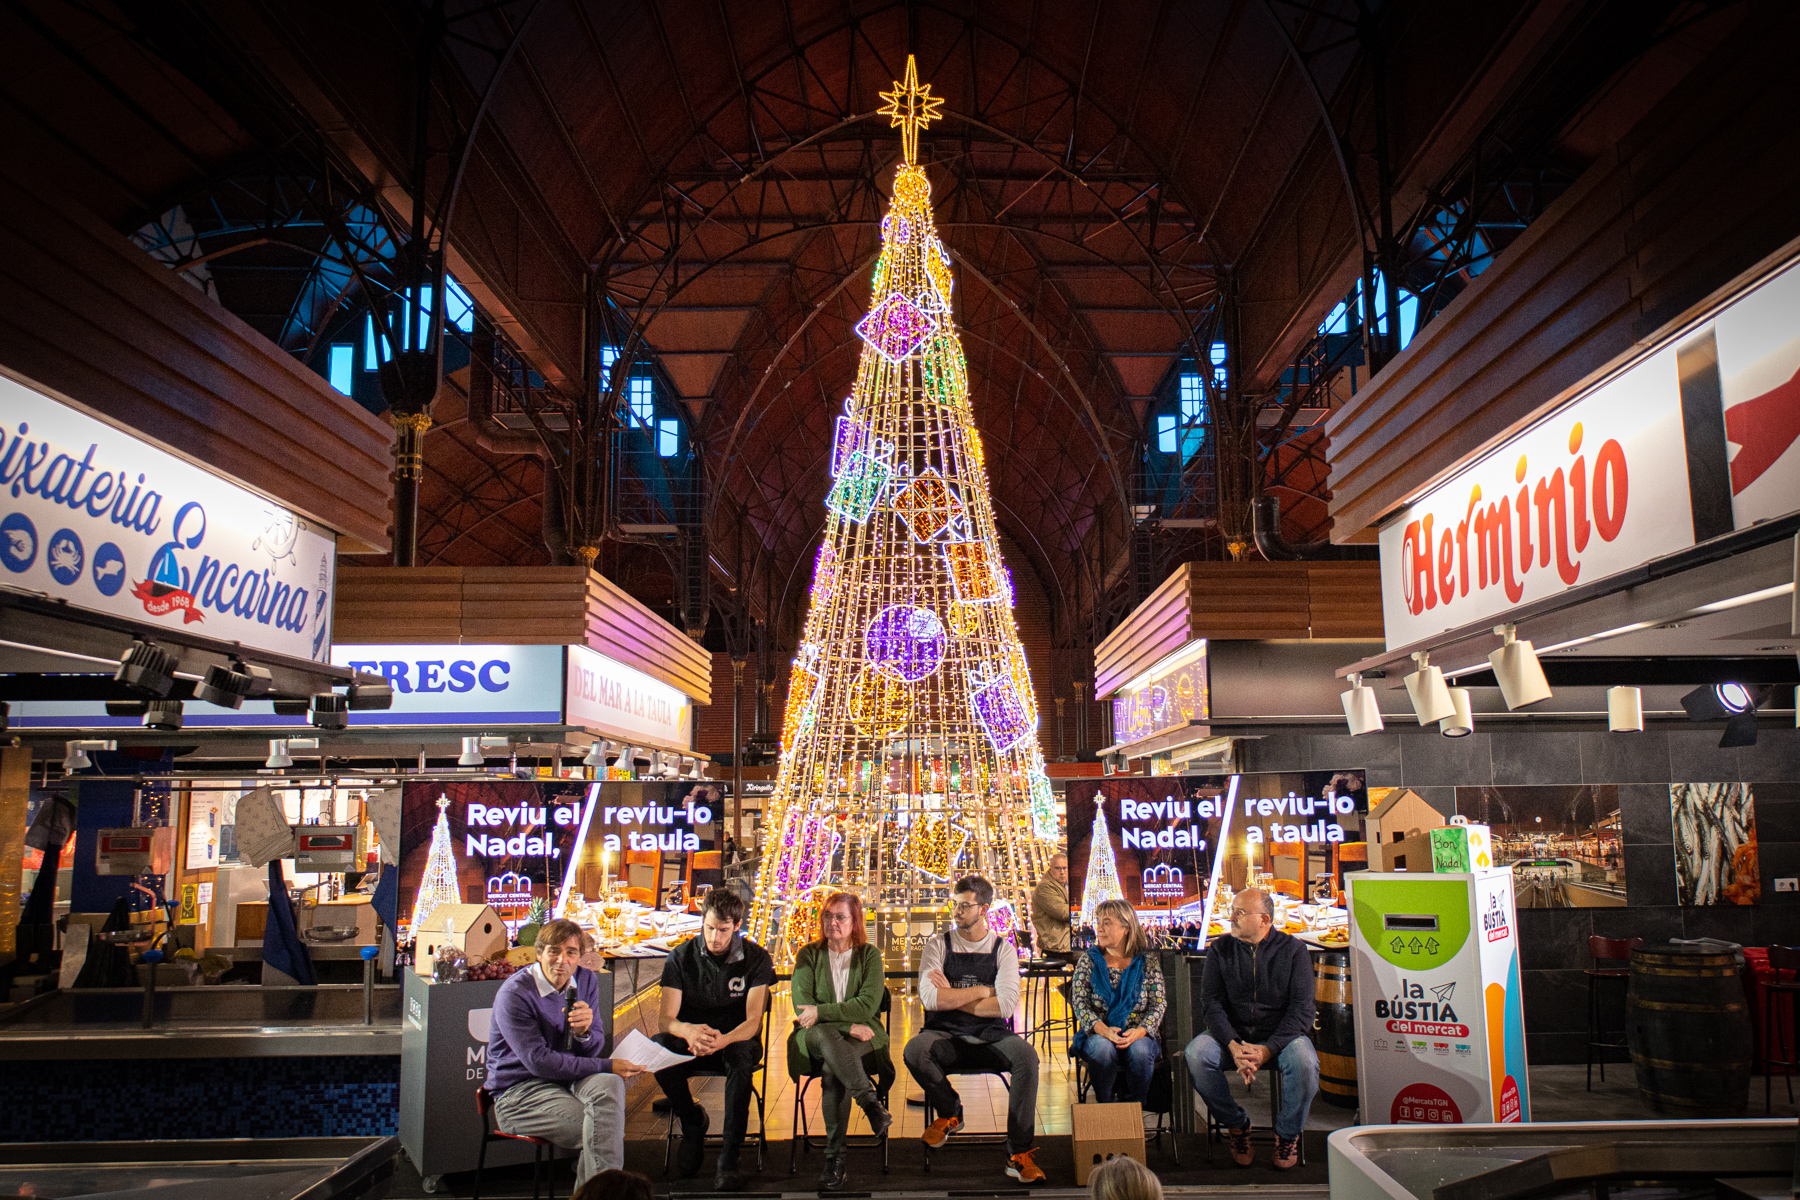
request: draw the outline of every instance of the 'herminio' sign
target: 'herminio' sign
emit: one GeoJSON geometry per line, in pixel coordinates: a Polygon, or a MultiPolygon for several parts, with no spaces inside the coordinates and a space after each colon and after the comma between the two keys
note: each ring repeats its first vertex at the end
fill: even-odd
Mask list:
{"type": "Polygon", "coordinates": [[[1654,354],[1457,473],[1382,526],[1380,540],[1385,630],[1388,648],[1396,648],[1598,579],[1694,544],[1675,349],[1654,354]]]}

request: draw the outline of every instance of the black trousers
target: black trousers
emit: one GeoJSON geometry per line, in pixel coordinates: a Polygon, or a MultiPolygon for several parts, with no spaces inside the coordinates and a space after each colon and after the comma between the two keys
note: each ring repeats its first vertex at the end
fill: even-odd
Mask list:
{"type": "MultiPolygon", "coordinates": [[[[754,1076],[762,1061],[762,1048],[759,1039],[733,1043],[721,1050],[655,1073],[655,1079],[669,1099],[674,1115],[685,1123],[696,1118],[701,1109],[692,1097],[689,1081],[694,1075],[713,1076],[724,1075],[725,1081],[724,1145],[718,1163],[723,1168],[735,1167],[746,1132],[754,1076]]],[[[686,1040],[667,1032],[657,1033],[653,1040],[665,1048],[680,1054],[691,1054],[686,1040]]]]}

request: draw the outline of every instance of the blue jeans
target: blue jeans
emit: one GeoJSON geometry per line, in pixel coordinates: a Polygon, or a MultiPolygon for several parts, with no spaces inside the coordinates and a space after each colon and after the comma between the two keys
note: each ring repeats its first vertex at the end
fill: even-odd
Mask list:
{"type": "Polygon", "coordinates": [[[1114,1101],[1114,1091],[1121,1068],[1125,1071],[1125,1092],[1120,1100],[1142,1103],[1148,1091],[1156,1062],[1160,1055],[1160,1044],[1154,1035],[1143,1036],[1123,1051],[1098,1034],[1089,1034],[1075,1045],[1074,1050],[1091,1068],[1097,1102],[1106,1103],[1114,1101]]]}
{"type": "MultiPolygon", "coordinates": [[[[1308,1037],[1296,1037],[1283,1049],[1273,1065],[1282,1075],[1282,1107],[1274,1116],[1274,1128],[1278,1137],[1289,1139],[1298,1137],[1304,1126],[1319,1085],[1319,1066],[1316,1052],[1308,1037]]],[[[1244,1128],[1250,1124],[1249,1114],[1232,1097],[1227,1077],[1232,1061],[1228,1052],[1206,1032],[1187,1045],[1185,1056],[1191,1079],[1211,1114],[1229,1128],[1244,1128]]]]}

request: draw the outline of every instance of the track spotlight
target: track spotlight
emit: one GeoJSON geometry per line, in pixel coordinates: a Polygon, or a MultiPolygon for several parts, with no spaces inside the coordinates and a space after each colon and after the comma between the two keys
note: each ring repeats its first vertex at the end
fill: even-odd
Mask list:
{"type": "Polygon", "coordinates": [[[1447,737],[1466,737],[1473,731],[1473,721],[1469,690],[1462,688],[1447,688],[1453,707],[1453,715],[1440,720],[1439,725],[1440,733],[1447,737]]]}
{"type": "Polygon", "coordinates": [[[385,677],[359,671],[347,689],[348,708],[352,711],[383,711],[391,709],[393,701],[393,689],[385,677]]]}
{"type": "Polygon", "coordinates": [[[1741,684],[1728,682],[1714,685],[1703,685],[1692,690],[1681,698],[1681,703],[1690,720],[1699,721],[1723,719],[1749,711],[1755,706],[1747,688],[1741,684]]]}
{"type": "Polygon", "coordinates": [[[1353,673],[1348,676],[1350,690],[1340,694],[1351,736],[1383,731],[1384,725],[1374,690],[1361,682],[1362,675],[1353,673]]]}
{"type": "Polygon", "coordinates": [[[470,767],[480,767],[484,764],[487,750],[505,750],[510,744],[506,737],[485,736],[461,737],[461,753],[458,760],[459,766],[470,767]]]}
{"type": "Polygon", "coordinates": [[[183,703],[177,700],[157,700],[148,702],[141,722],[145,728],[168,732],[181,730],[183,723],[183,703]]]}
{"type": "Polygon", "coordinates": [[[611,742],[605,739],[600,739],[591,743],[583,759],[583,765],[594,769],[604,769],[607,765],[608,756],[611,750],[611,742]]]}
{"type": "Polygon", "coordinates": [[[683,757],[684,776],[691,780],[700,780],[705,778],[702,766],[697,757],[683,757]]]}
{"type": "Polygon", "coordinates": [[[118,747],[115,740],[74,740],[65,742],[65,755],[63,766],[65,773],[87,769],[93,765],[86,751],[114,751],[118,747]]]}
{"type": "Polygon", "coordinates": [[[213,665],[208,667],[201,683],[195,687],[195,697],[204,702],[235,710],[240,708],[245,698],[261,685],[266,688],[273,678],[266,668],[249,666],[235,659],[229,666],[213,665]]]}
{"type": "Polygon", "coordinates": [[[1528,706],[1549,698],[1553,695],[1531,641],[1516,641],[1516,626],[1509,624],[1494,626],[1494,632],[1503,638],[1502,645],[1490,653],[1489,660],[1509,711],[1528,706]]]}
{"type": "Polygon", "coordinates": [[[270,739],[269,744],[269,753],[265,763],[266,768],[272,770],[280,770],[293,766],[293,760],[289,752],[289,741],[285,739],[270,739]]]}
{"type": "Polygon", "coordinates": [[[1429,653],[1421,651],[1412,655],[1416,668],[1414,672],[1406,676],[1404,681],[1420,727],[1455,716],[1455,710],[1440,668],[1429,665],[1429,653]]]}
{"type": "Polygon", "coordinates": [[[166,697],[173,688],[176,658],[152,643],[135,640],[122,656],[114,677],[116,681],[156,697],[166,697]]]}
{"type": "Polygon", "coordinates": [[[1642,732],[1644,728],[1641,688],[1628,686],[1616,686],[1607,690],[1609,732],[1642,732]]]}
{"type": "Polygon", "coordinates": [[[347,696],[330,691],[313,694],[310,703],[310,722],[319,729],[340,730],[347,728],[349,704],[347,696]]]}

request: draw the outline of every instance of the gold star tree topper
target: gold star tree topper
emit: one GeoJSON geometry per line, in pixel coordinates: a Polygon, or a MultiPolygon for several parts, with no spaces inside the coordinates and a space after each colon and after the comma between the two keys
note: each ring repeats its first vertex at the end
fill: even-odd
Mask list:
{"type": "Polygon", "coordinates": [[[905,161],[909,166],[916,163],[918,131],[932,120],[941,118],[944,99],[930,96],[930,84],[918,84],[915,57],[908,55],[904,81],[894,81],[894,91],[877,93],[887,102],[876,114],[891,116],[890,127],[901,127],[905,161]]]}

